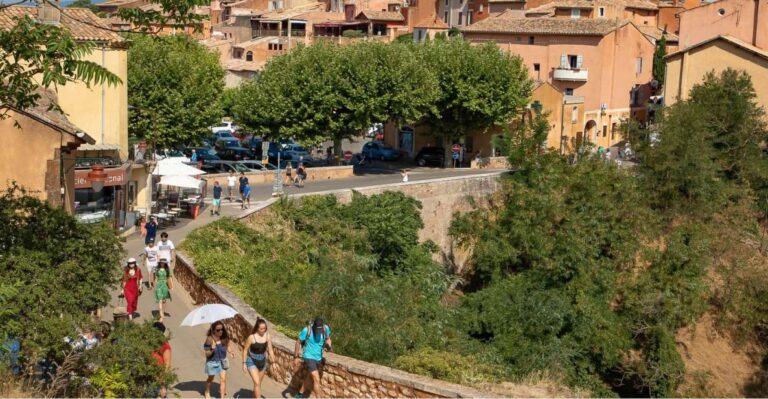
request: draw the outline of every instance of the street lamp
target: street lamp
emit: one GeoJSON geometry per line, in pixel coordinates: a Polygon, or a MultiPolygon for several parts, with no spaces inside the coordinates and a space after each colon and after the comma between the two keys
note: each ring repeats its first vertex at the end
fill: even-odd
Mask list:
{"type": "Polygon", "coordinates": [[[91,170],[87,175],[87,179],[92,183],[92,189],[96,192],[101,192],[103,189],[108,176],[106,172],[104,171],[104,167],[100,164],[92,165],[91,170]]]}

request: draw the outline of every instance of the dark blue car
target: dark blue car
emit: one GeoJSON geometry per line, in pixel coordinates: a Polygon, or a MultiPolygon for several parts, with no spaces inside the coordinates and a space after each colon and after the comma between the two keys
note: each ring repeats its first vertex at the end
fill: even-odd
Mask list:
{"type": "Polygon", "coordinates": [[[366,157],[371,159],[390,160],[397,160],[400,156],[399,151],[393,148],[382,142],[378,141],[373,141],[366,143],[363,147],[362,152],[366,157]]]}

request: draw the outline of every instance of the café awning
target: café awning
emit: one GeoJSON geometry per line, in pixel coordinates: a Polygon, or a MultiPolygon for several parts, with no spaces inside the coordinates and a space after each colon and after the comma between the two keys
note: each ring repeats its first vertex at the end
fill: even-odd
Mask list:
{"type": "Polygon", "coordinates": [[[156,176],[167,176],[171,175],[186,176],[198,176],[206,173],[206,172],[191,166],[175,160],[172,157],[158,162],[152,174],[156,176]]]}
{"type": "Polygon", "coordinates": [[[177,175],[170,175],[166,176],[163,176],[158,184],[169,186],[184,188],[200,189],[205,182],[202,180],[197,179],[191,176],[177,175]]]}

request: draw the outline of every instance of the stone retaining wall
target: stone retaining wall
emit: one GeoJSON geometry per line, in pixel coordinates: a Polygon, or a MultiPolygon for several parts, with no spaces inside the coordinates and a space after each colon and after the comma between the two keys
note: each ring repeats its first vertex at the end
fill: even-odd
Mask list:
{"type": "MultiPolygon", "coordinates": [[[[419,398],[436,397],[495,397],[495,395],[464,386],[429,378],[335,354],[328,352],[321,376],[326,394],[331,397],[351,397],[384,398],[413,397],[419,398]]],[[[368,195],[389,191],[401,191],[422,201],[423,210],[435,223],[425,221],[427,233],[432,235],[442,228],[444,235],[453,212],[457,210],[460,203],[465,203],[468,194],[477,199],[493,192],[499,188],[498,173],[477,176],[440,179],[422,182],[402,183],[361,188],[355,191],[368,195]]],[[[173,275],[189,294],[196,305],[215,303],[228,304],[238,311],[238,316],[225,322],[234,341],[241,345],[250,333],[254,322],[260,315],[254,309],[226,287],[205,281],[197,274],[193,261],[179,250],[173,275]]],[[[276,357],[274,373],[271,369],[268,375],[274,380],[287,385],[289,393],[297,392],[306,376],[303,369],[295,370],[292,365],[295,341],[274,329],[269,322],[276,357]]],[[[271,199],[239,215],[238,219],[255,216],[278,200],[271,199]]],[[[314,193],[305,195],[335,194],[342,202],[351,199],[352,190],[337,190],[324,193],[314,193]]],[[[304,194],[290,197],[299,201],[304,194]]]]}
{"type": "MultiPolygon", "coordinates": [[[[330,397],[351,397],[384,398],[414,397],[418,398],[439,397],[459,398],[468,397],[496,397],[494,395],[467,387],[425,377],[327,352],[321,376],[326,395],[330,397]]],[[[253,324],[260,315],[234,293],[225,287],[204,281],[196,272],[193,261],[179,250],[173,275],[189,294],[196,305],[212,303],[222,303],[231,306],[238,311],[239,315],[225,323],[234,341],[240,345],[246,340],[252,329],[253,324]]],[[[295,341],[274,329],[269,322],[276,359],[274,363],[276,367],[268,372],[269,377],[288,386],[287,391],[294,394],[298,391],[306,375],[302,367],[297,370],[293,368],[295,341]]]]}
{"type": "MultiPolygon", "coordinates": [[[[307,174],[307,181],[311,182],[321,180],[344,179],[354,176],[353,166],[331,166],[327,167],[322,167],[306,168],[307,174]]],[[[265,172],[252,172],[244,174],[249,178],[249,184],[272,183],[275,175],[275,171],[269,171],[265,172]]],[[[214,181],[218,181],[222,187],[227,187],[227,178],[230,174],[209,174],[204,176],[208,184],[209,190],[213,185],[214,181]]],[[[283,169],[281,169],[281,174],[284,178],[285,174],[283,169]]]]}

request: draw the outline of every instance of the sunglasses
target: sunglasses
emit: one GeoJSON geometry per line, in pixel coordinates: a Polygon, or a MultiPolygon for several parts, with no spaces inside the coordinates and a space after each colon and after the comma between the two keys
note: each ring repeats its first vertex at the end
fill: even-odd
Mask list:
{"type": "Polygon", "coordinates": [[[218,328],[213,331],[217,332],[222,332],[223,330],[222,328],[218,328]]]}

